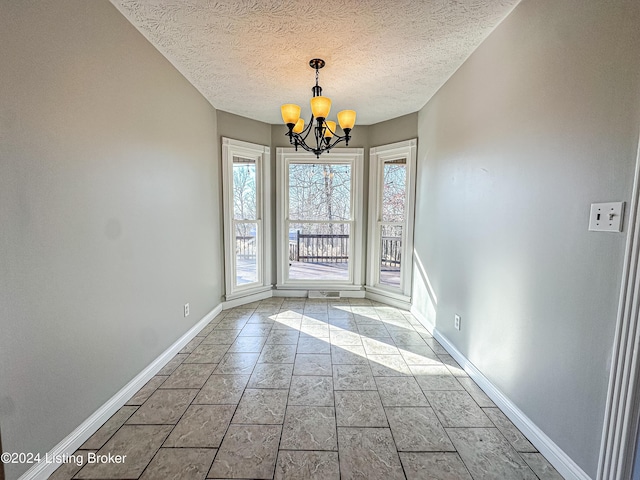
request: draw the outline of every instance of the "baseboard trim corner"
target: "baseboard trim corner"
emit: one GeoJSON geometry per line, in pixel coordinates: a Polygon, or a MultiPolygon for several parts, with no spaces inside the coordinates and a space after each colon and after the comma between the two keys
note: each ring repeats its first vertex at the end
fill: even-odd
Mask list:
{"type": "Polygon", "coordinates": [[[411,309],[412,305],[409,297],[400,296],[400,295],[387,294],[387,292],[367,287],[365,298],[380,302],[400,309],[409,311],[411,309]]]}
{"type": "Polygon", "coordinates": [[[427,319],[413,304],[409,311],[425,327],[429,333],[433,335],[435,328],[434,324],[427,319]]]}
{"type": "Polygon", "coordinates": [[[267,287],[269,288],[242,296],[238,296],[228,299],[222,303],[222,309],[226,310],[240,306],[257,301],[263,300],[269,298],[273,297],[273,291],[271,287],[267,287]]]}
{"type": "MultiPolygon", "coordinates": [[[[206,315],[159,356],[154,360],[105,403],[46,454],[47,458],[60,458],[64,455],[71,455],[144,385],[159,371],[190,341],[214,318],[222,311],[222,304],[219,304],[206,315]]],[[[35,464],[21,476],[18,480],[46,480],[61,464],[49,463],[42,461],[35,464]]]]}
{"type": "MultiPolygon", "coordinates": [[[[566,480],[592,480],[573,460],[530,419],[500,390],[495,386],[443,335],[435,327],[432,332],[435,339],[439,342],[478,385],[528,439],[544,456],[566,480]]],[[[416,313],[412,312],[416,317],[420,319],[416,313]]]]}

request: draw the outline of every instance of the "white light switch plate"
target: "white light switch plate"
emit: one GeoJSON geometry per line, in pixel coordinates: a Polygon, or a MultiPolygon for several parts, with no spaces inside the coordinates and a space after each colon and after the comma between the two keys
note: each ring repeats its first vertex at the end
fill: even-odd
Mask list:
{"type": "Polygon", "coordinates": [[[589,223],[589,231],[620,232],[622,231],[622,222],[624,202],[611,202],[607,203],[601,203],[591,204],[589,223]]]}

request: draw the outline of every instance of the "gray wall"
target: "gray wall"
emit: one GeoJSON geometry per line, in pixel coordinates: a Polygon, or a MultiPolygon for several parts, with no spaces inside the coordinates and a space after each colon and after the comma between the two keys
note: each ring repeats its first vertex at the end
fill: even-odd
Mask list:
{"type": "Polygon", "coordinates": [[[589,205],[593,202],[630,200],[640,121],[640,29],[640,2],[633,1],[525,0],[486,40],[419,113],[418,191],[416,221],[416,254],[424,269],[415,269],[414,293],[421,312],[538,426],[589,474],[595,478],[604,413],[626,233],[587,232],[589,205]],[[454,312],[462,316],[461,331],[453,329],[454,312]]]}
{"type": "Polygon", "coordinates": [[[418,113],[416,112],[386,121],[375,124],[369,126],[369,146],[374,147],[416,138],[418,137],[418,113]]]}
{"type": "MultiPolygon", "coordinates": [[[[221,225],[219,199],[218,153],[215,109],[106,1],[68,0],[64,2],[1,2],[0,9],[0,246],[0,418],[4,449],[16,452],[47,452],[221,301],[222,289],[222,259],[218,253],[221,225]],[[189,301],[191,316],[183,319],[182,307],[189,301]]],[[[8,465],[6,475],[13,480],[29,466],[8,465]]]]}

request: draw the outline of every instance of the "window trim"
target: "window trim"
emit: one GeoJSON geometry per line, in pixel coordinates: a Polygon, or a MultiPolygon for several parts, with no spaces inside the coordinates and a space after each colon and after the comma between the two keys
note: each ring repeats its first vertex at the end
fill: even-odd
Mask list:
{"type": "Polygon", "coordinates": [[[270,179],[270,147],[222,137],[222,164],[224,239],[225,281],[226,290],[224,299],[227,301],[269,290],[272,288],[271,281],[272,261],[271,256],[271,224],[270,220],[271,202],[270,179]],[[243,285],[236,285],[235,248],[235,226],[233,192],[233,157],[241,157],[255,160],[256,170],[256,219],[237,220],[242,223],[256,223],[257,241],[256,253],[257,257],[257,281],[243,285]]]}
{"type": "MultiPolygon", "coordinates": [[[[297,151],[293,148],[277,147],[276,152],[276,170],[277,192],[281,192],[276,198],[276,210],[277,214],[276,227],[277,235],[276,239],[277,251],[277,289],[304,290],[326,289],[337,290],[362,290],[364,278],[364,264],[363,253],[364,249],[363,186],[364,148],[337,148],[328,153],[324,153],[319,159],[313,154],[301,151],[297,151]],[[299,163],[320,164],[324,163],[347,164],[351,165],[352,184],[351,195],[351,219],[325,223],[345,223],[350,224],[349,255],[349,279],[345,281],[341,280],[292,280],[288,278],[288,261],[289,255],[288,232],[286,227],[289,223],[288,212],[289,195],[287,190],[289,163],[299,163]]],[[[308,223],[303,221],[295,220],[299,223],[308,223]]]]}
{"type": "Polygon", "coordinates": [[[409,303],[411,302],[411,297],[413,262],[413,244],[414,232],[416,165],[417,138],[405,141],[370,148],[369,201],[368,231],[367,240],[368,250],[367,282],[365,287],[367,291],[409,303]],[[400,288],[380,283],[380,255],[379,234],[382,224],[395,222],[382,222],[381,196],[383,188],[384,163],[402,158],[406,159],[406,209],[405,220],[403,224],[401,272],[400,288]]]}

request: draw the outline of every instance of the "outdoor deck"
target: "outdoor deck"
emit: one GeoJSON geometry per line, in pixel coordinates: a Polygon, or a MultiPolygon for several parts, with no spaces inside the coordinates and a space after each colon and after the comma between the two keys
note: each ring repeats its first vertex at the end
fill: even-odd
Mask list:
{"type": "MultiPolygon", "coordinates": [[[[348,262],[302,262],[290,261],[289,278],[293,280],[330,280],[343,281],[348,279],[348,262]]],[[[239,284],[250,283],[255,281],[255,260],[239,259],[238,258],[237,271],[239,284]]],[[[381,283],[386,285],[395,286],[399,286],[400,278],[400,271],[399,267],[383,267],[381,274],[381,283]]]]}

